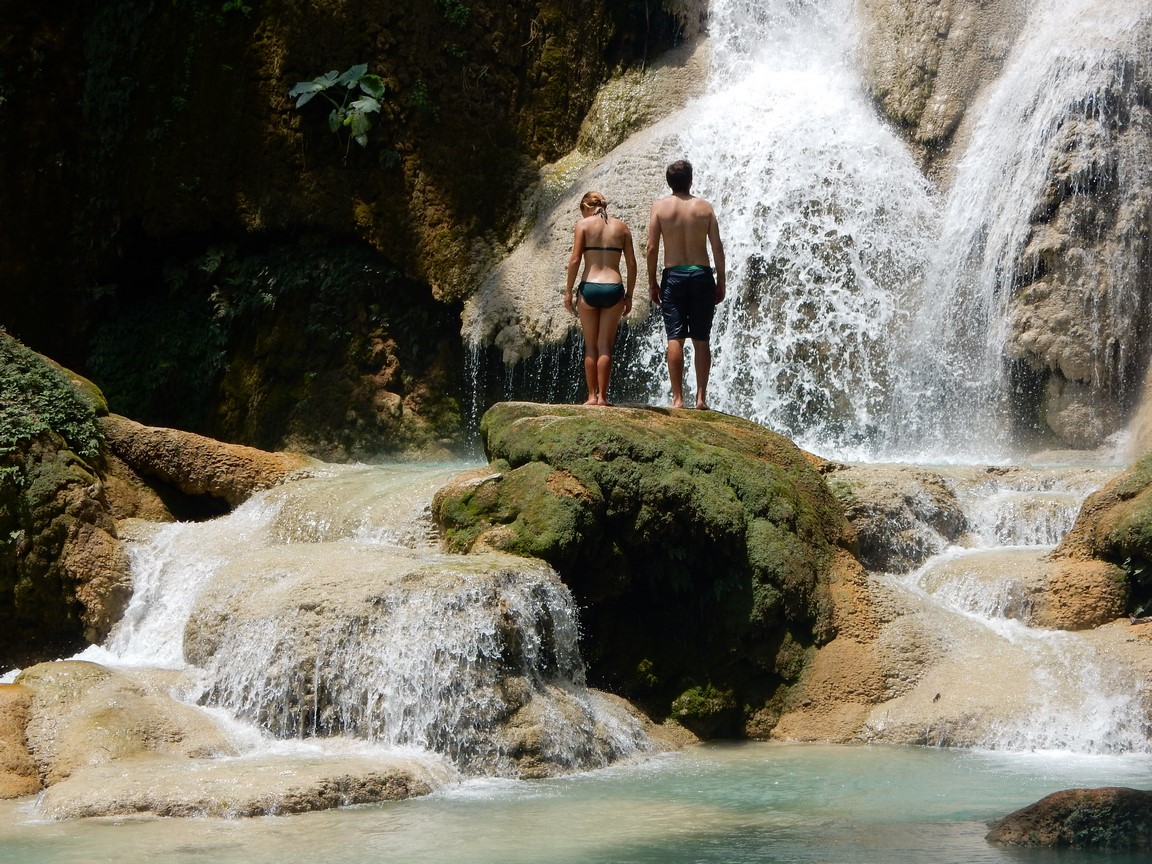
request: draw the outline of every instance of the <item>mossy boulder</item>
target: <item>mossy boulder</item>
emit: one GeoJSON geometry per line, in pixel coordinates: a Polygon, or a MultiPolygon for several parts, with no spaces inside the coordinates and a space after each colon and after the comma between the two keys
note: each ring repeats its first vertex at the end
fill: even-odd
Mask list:
{"type": "Polygon", "coordinates": [[[825,643],[833,634],[828,586],[836,548],[854,549],[854,534],[817,468],[820,462],[781,436],[750,422],[717,412],[501,403],[487,411],[480,426],[490,465],[461,476],[438,493],[432,507],[447,549],[459,552],[492,549],[545,559],[556,568],[583,606],[584,650],[594,684],[630,697],[661,718],[671,715],[673,700],[705,692],[729,694],[733,711],[712,712],[693,730],[712,735],[739,734],[751,715],[762,714],[779,690],[797,678],[804,647],[825,643]]]}
{"type": "Polygon", "coordinates": [[[96,413],[102,404],[90,388],[78,387],[67,373],[6,334],[0,332],[0,669],[55,655],[103,638],[123,609],[130,593],[127,557],[119,541],[97,468],[103,443],[96,413]]]}
{"type": "MultiPolygon", "coordinates": [[[[1087,498],[1072,529],[1053,553],[1059,573],[1095,574],[1090,593],[1096,597],[1106,597],[1110,600],[1104,621],[1126,612],[1139,617],[1152,615],[1152,451],[1087,498]]],[[[1102,622],[1093,620],[1089,626],[1102,622]]]]}
{"type": "Polygon", "coordinates": [[[1115,851],[1152,851],[1152,792],[1121,787],[1108,787],[1095,789],[1071,789],[1054,793],[993,823],[987,837],[990,842],[1006,846],[1053,847],[1115,851]]]}

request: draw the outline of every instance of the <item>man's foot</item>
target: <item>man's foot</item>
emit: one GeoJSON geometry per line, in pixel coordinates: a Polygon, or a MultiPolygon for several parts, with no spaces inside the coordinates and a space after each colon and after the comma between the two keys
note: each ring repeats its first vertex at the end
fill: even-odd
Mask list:
{"type": "Polygon", "coordinates": [[[594,406],[599,404],[598,400],[596,396],[589,396],[589,397],[584,404],[587,405],[592,405],[594,406]]]}
{"type": "Polygon", "coordinates": [[[697,402],[695,406],[696,410],[710,410],[707,405],[703,402],[697,402]]]}
{"type": "Polygon", "coordinates": [[[670,408],[683,408],[684,406],[682,399],[673,399],[670,408]]]}

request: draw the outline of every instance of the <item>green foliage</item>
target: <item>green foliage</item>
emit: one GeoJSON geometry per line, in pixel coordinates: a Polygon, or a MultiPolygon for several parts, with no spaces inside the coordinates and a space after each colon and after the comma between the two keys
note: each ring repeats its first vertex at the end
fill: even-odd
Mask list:
{"type": "Polygon", "coordinates": [[[332,70],[309,81],[298,82],[289,92],[289,97],[296,99],[295,108],[300,109],[319,94],[333,106],[328,117],[329,131],[338,134],[346,128],[351,139],[363,147],[367,147],[367,136],[372,127],[370,114],[379,114],[385,89],[382,79],[376,75],[368,73],[366,64],[360,64],[351,67],[342,73],[332,70]],[[339,98],[328,92],[335,90],[339,98]]]}
{"type": "Polygon", "coordinates": [[[229,358],[254,333],[266,333],[280,319],[297,328],[300,352],[309,351],[318,367],[327,361],[318,355],[340,356],[355,337],[352,329],[383,327],[388,323],[380,307],[364,302],[397,281],[399,274],[366,250],[296,244],[247,254],[232,246],[213,247],[192,260],[168,263],[163,272],[165,288],[158,294],[124,303],[123,310],[94,334],[87,363],[117,412],[144,422],[209,432],[229,358]]]}
{"type": "Polygon", "coordinates": [[[250,16],[252,10],[252,6],[242,0],[225,0],[221,7],[221,13],[226,14],[233,11],[241,13],[246,17],[250,16]]]}
{"type": "Polygon", "coordinates": [[[470,10],[469,6],[459,0],[436,0],[437,4],[440,8],[447,22],[458,28],[462,28],[466,26],[470,18],[470,10]]]}
{"type": "Polygon", "coordinates": [[[702,686],[692,687],[673,700],[671,708],[671,716],[684,726],[703,738],[711,738],[731,731],[731,725],[738,712],[738,707],[733,691],[729,690],[720,691],[710,682],[702,686]]]}
{"type": "Polygon", "coordinates": [[[417,79],[413,85],[409,97],[409,102],[414,110],[435,120],[439,118],[439,108],[434,102],[431,97],[427,83],[422,79],[417,79]]]}
{"type": "Polygon", "coordinates": [[[12,454],[23,444],[45,431],[57,432],[77,455],[89,459],[98,456],[102,440],[93,408],[81,395],[62,371],[11,337],[0,333],[0,457],[12,454]]]}
{"type": "Polygon", "coordinates": [[[196,428],[202,425],[217,382],[225,366],[226,331],[219,321],[214,321],[206,304],[190,303],[180,296],[188,274],[169,273],[169,292],[128,306],[116,319],[100,328],[92,340],[88,362],[94,378],[99,381],[115,411],[145,422],[196,428]]]}

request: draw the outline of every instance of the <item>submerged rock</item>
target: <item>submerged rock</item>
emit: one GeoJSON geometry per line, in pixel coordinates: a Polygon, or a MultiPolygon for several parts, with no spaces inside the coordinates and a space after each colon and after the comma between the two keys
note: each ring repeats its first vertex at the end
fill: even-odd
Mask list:
{"type": "Polygon", "coordinates": [[[1117,851],[1152,851],[1152,792],[1120,787],[1093,789],[1074,789],[1057,792],[994,823],[986,838],[993,843],[1014,846],[1040,846],[1117,851]]]}

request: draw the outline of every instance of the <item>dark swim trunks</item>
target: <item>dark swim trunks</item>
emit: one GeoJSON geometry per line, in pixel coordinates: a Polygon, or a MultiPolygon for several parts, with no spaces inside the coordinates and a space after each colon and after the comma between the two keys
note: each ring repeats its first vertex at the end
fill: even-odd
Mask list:
{"type": "Polygon", "coordinates": [[[583,281],[579,283],[578,290],[579,296],[583,298],[587,305],[597,308],[611,308],[624,299],[626,292],[623,283],[603,283],[583,281]]]}
{"type": "Polygon", "coordinates": [[[664,268],[660,292],[662,313],[668,340],[689,338],[704,341],[709,341],[716,303],[715,299],[716,283],[711,268],[691,266],[664,268]]]}

